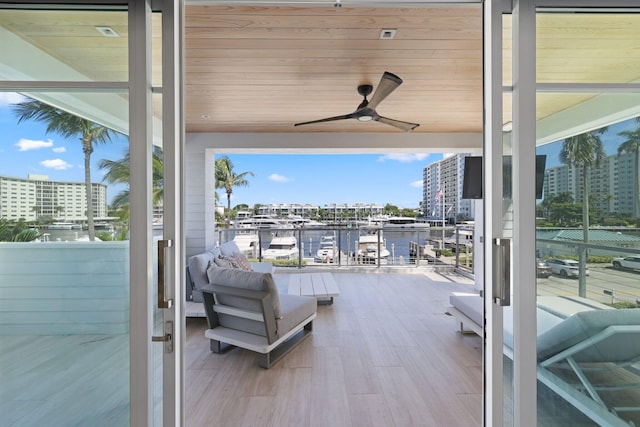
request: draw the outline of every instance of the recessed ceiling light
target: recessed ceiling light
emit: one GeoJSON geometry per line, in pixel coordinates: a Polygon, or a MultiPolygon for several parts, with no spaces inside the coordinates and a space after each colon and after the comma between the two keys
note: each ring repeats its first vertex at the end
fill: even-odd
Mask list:
{"type": "Polygon", "coordinates": [[[106,26],[95,26],[96,30],[106,37],[119,37],[118,33],[110,27],[106,26]]]}
{"type": "Polygon", "coordinates": [[[202,113],[201,118],[206,120],[211,119],[211,115],[207,114],[203,114],[202,113]]]}
{"type": "Polygon", "coordinates": [[[384,40],[389,40],[394,38],[396,34],[397,30],[398,29],[382,29],[379,36],[379,39],[384,40]]]}

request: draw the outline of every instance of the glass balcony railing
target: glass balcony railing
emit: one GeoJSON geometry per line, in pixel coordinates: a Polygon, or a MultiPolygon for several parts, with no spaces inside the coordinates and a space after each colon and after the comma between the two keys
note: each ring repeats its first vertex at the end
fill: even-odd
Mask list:
{"type": "Polygon", "coordinates": [[[373,267],[441,267],[458,268],[471,274],[473,273],[473,227],[466,226],[444,227],[407,226],[359,227],[340,227],[332,226],[314,227],[217,229],[217,240],[220,244],[233,239],[244,254],[251,259],[274,261],[277,266],[284,267],[373,267]]]}
{"type": "Polygon", "coordinates": [[[537,276],[538,295],[578,296],[619,308],[636,308],[640,306],[640,229],[625,229],[616,231],[605,231],[611,240],[589,243],[578,241],[560,241],[556,239],[537,239],[537,254],[540,261],[552,269],[545,274],[537,276]]]}

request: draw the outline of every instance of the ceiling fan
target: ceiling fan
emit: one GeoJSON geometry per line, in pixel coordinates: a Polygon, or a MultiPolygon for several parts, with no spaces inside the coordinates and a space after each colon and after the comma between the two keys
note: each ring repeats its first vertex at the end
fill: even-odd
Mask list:
{"type": "Polygon", "coordinates": [[[293,124],[298,126],[316,123],[349,119],[356,119],[360,121],[375,121],[396,127],[405,131],[411,131],[420,125],[418,124],[401,121],[380,116],[374,109],[403,82],[401,78],[392,73],[385,71],[375,92],[371,98],[371,100],[367,100],[367,96],[373,91],[373,86],[368,84],[359,85],[357,89],[359,94],[365,98],[353,113],[311,121],[293,124]]]}

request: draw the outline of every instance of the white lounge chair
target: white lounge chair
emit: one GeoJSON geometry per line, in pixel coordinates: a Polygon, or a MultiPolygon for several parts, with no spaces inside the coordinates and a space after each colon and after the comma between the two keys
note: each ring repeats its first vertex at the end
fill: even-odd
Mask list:
{"type": "MultiPolygon", "coordinates": [[[[538,346],[538,379],[556,393],[600,425],[613,426],[640,425],[640,309],[623,309],[617,310],[605,305],[579,297],[540,297],[537,307],[538,346]]],[[[449,312],[460,321],[461,332],[473,331],[482,337],[482,318],[483,300],[478,294],[452,294],[450,300],[449,312]]],[[[513,337],[510,327],[504,327],[504,354],[512,359],[513,337]]],[[[512,307],[507,307],[504,313],[506,326],[512,324],[512,307]]]]}
{"type": "Polygon", "coordinates": [[[552,390],[600,425],[615,426],[637,425],[640,420],[640,309],[622,309],[618,310],[594,310],[578,312],[544,333],[538,336],[538,379],[552,390]]]}

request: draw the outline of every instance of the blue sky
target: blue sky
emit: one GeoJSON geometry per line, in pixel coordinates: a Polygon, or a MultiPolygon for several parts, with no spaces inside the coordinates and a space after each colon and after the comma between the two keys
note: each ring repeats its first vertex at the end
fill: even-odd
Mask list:
{"type": "MultiPolygon", "coordinates": [[[[415,208],[422,199],[422,173],[424,166],[442,158],[441,154],[312,155],[250,155],[230,154],[236,172],[252,171],[255,176],[250,178],[250,187],[235,189],[232,198],[232,206],[245,202],[249,205],[275,203],[309,203],[321,205],[333,203],[390,203],[402,207],[415,208]]],[[[18,95],[0,93],[0,121],[1,135],[0,152],[0,175],[24,178],[30,173],[48,175],[51,180],[79,182],[84,182],[83,155],[80,142],[75,139],[66,139],[56,134],[46,134],[46,125],[32,121],[24,122],[18,126],[16,115],[12,111],[11,104],[22,100],[18,95]]],[[[104,172],[96,166],[101,159],[120,160],[128,148],[127,138],[121,137],[106,145],[97,145],[92,156],[92,182],[102,182],[104,172]]],[[[107,197],[111,200],[122,188],[109,186],[107,197]]],[[[220,194],[222,202],[226,203],[226,195],[220,194]]]]}
{"type": "MultiPolygon", "coordinates": [[[[236,188],[232,195],[232,206],[243,203],[251,206],[257,203],[265,204],[274,203],[308,203],[322,205],[336,203],[372,203],[383,204],[390,203],[402,208],[416,208],[422,199],[422,183],[423,169],[426,165],[442,159],[442,154],[347,154],[343,155],[315,154],[304,155],[290,154],[275,155],[247,154],[235,154],[227,156],[233,161],[235,173],[250,171],[254,173],[254,177],[249,177],[250,186],[236,188]]],[[[222,201],[226,204],[226,194],[219,192],[222,201]]]]}
{"type": "MultiPolygon", "coordinates": [[[[50,180],[61,181],[84,182],[84,158],[80,141],[76,138],[66,139],[57,134],[46,133],[46,125],[33,121],[24,122],[18,125],[18,120],[10,105],[23,99],[18,94],[0,93],[0,175],[27,179],[28,174],[40,174],[49,176],[50,180]]],[[[98,168],[97,164],[102,159],[120,160],[128,149],[128,141],[126,137],[119,136],[106,145],[96,145],[91,158],[92,166],[91,170],[93,182],[102,182],[104,172],[98,168]]],[[[122,186],[115,188],[109,186],[107,197],[111,198],[122,190],[122,186]]]]}
{"type": "MultiPolygon", "coordinates": [[[[617,153],[618,146],[623,142],[623,138],[617,135],[620,132],[637,128],[640,124],[635,121],[635,119],[631,119],[609,126],[607,132],[600,137],[603,143],[603,147],[607,156],[618,154],[617,153]]],[[[537,148],[537,154],[547,154],[546,165],[546,169],[561,165],[559,158],[559,153],[562,145],[562,141],[556,141],[537,148]]]]}

